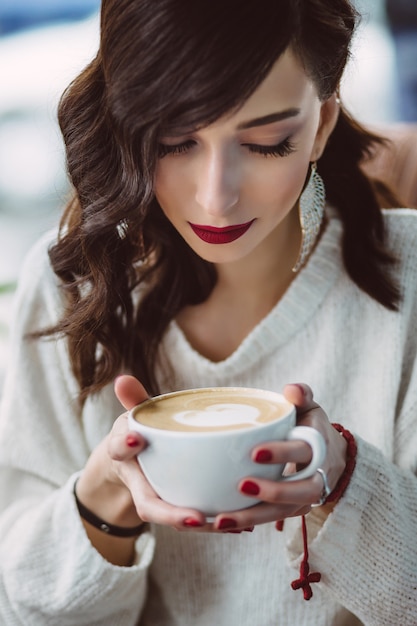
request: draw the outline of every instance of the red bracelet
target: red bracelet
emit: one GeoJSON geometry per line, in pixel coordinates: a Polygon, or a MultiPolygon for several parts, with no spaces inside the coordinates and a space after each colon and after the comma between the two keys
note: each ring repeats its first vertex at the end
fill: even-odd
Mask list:
{"type": "Polygon", "coordinates": [[[333,422],[332,426],[344,437],[347,442],[346,465],[344,470],[335,487],[326,500],[326,503],[337,501],[344,493],[351,479],[356,464],[357,446],[355,439],[351,432],[346,429],[341,425],[333,422]]]}

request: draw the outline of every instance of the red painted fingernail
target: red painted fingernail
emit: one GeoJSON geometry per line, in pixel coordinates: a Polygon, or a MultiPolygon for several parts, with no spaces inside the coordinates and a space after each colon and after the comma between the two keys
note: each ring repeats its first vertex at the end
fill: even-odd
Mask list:
{"type": "Polygon", "coordinates": [[[237,527],[237,522],[234,520],[230,518],[222,518],[219,523],[218,525],[218,529],[221,530],[232,529],[237,527]]]}
{"type": "Polygon", "coordinates": [[[260,489],[258,485],[252,481],[248,480],[246,480],[242,485],[240,490],[244,493],[250,495],[258,495],[260,491],[260,489]]]}
{"type": "Polygon", "coordinates": [[[140,445],[140,440],[135,435],[131,434],[128,434],[126,438],[126,442],[129,447],[136,447],[140,445]]]}
{"type": "Polygon", "coordinates": [[[255,456],[255,461],[259,463],[266,463],[272,460],[272,453],[268,450],[262,449],[257,452],[255,456]]]}
{"type": "Polygon", "coordinates": [[[194,518],[190,517],[183,520],[183,525],[187,527],[200,527],[204,525],[198,520],[194,518]]]}
{"type": "Polygon", "coordinates": [[[281,532],[282,530],[283,532],[284,524],[284,520],[278,520],[276,523],[276,530],[281,532]]]}

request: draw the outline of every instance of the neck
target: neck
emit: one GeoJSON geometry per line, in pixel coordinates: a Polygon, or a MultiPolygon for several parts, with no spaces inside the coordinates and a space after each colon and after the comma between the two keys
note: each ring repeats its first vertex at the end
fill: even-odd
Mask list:
{"type": "Polygon", "coordinates": [[[199,305],[185,307],[177,316],[177,321],[193,347],[207,358],[216,362],[224,359],[231,355],[251,331],[273,308],[282,297],[294,277],[292,269],[298,254],[300,235],[297,212],[293,210],[278,228],[267,237],[251,254],[237,262],[217,265],[218,279],[214,288],[207,300],[199,305]]]}
{"type": "Polygon", "coordinates": [[[215,288],[219,292],[227,293],[227,298],[239,302],[248,302],[261,299],[268,306],[273,306],[284,293],[292,281],[295,275],[292,271],[298,252],[300,244],[300,236],[297,209],[294,209],[268,237],[265,241],[248,256],[234,263],[222,264],[217,265],[218,281],[215,288]]]}

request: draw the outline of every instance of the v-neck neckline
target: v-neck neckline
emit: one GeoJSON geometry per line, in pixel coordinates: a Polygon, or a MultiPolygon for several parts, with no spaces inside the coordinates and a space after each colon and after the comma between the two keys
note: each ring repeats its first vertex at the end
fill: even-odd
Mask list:
{"type": "Polygon", "coordinates": [[[184,333],[175,320],[170,323],[164,342],[169,346],[168,355],[175,347],[179,354],[186,356],[188,362],[191,358],[198,366],[219,374],[232,368],[235,373],[244,368],[248,368],[263,355],[279,348],[307,324],[319,308],[335,282],[342,268],[342,263],[340,251],[341,244],[342,224],[333,211],[329,211],[328,222],[319,242],[305,266],[294,279],[283,296],[273,308],[252,330],[243,340],[233,353],[221,361],[212,361],[198,352],[190,343],[184,333]]]}

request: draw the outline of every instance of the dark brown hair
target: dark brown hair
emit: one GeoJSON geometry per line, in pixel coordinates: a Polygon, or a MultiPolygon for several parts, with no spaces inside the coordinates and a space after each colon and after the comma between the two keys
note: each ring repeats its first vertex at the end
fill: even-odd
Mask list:
{"type": "MultiPolygon", "coordinates": [[[[65,91],[59,107],[59,120],[66,146],[68,171],[74,187],[74,196],[63,215],[59,239],[50,251],[51,263],[67,294],[67,308],[58,326],[45,333],[63,333],[67,338],[72,366],[80,385],[81,399],[98,390],[123,370],[133,372],[153,394],[158,392],[155,370],[159,343],[170,321],[184,306],[205,301],[217,280],[214,267],[195,255],[165,217],[153,194],[153,178],[158,152],[158,138],[169,129],[204,127],[242,104],[261,83],[279,57],[290,45],[315,83],[323,101],[337,90],[348,56],[357,14],[348,0],[136,0],[103,0],[101,18],[101,43],[96,58],[65,91]]],[[[343,255],[347,271],[357,285],[384,306],[394,310],[398,299],[397,290],[387,277],[386,266],[392,261],[384,249],[383,221],[373,185],[362,173],[359,163],[378,139],[354,122],[343,110],[319,165],[330,202],[339,209],[344,225],[343,255]]]]}

